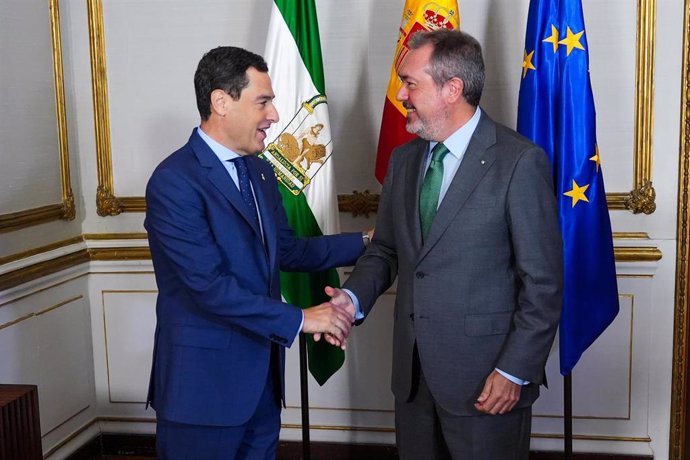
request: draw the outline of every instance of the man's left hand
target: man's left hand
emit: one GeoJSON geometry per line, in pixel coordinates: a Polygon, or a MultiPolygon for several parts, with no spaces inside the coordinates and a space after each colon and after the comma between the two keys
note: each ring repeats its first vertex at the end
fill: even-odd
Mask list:
{"type": "Polygon", "coordinates": [[[495,370],[494,369],[487,378],[483,389],[474,406],[477,410],[491,415],[504,414],[512,410],[518,401],[520,397],[522,387],[510,381],[495,370]]]}

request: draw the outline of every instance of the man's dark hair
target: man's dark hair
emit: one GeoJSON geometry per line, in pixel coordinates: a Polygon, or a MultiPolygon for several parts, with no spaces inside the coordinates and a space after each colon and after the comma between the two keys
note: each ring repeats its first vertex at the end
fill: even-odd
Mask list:
{"type": "Polygon", "coordinates": [[[431,56],[429,73],[438,87],[455,77],[461,79],[464,83],[463,97],[472,106],[478,106],[483,90],[485,75],[485,69],[481,47],[478,41],[470,35],[459,30],[439,29],[431,32],[417,32],[410,40],[409,45],[411,49],[417,49],[429,44],[433,46],[433,51],[431,56]]]}
{"type": "Polygon", "coordinates": [[[249,80],[246,74],[248,68],[252,67],[261,72],[268,72],[268,66],[262,57],[244,49],[236,47],[222,46],[208,51],[199,62],[194,78],[197,106],[202,120],[207,120],[211,114],[210,105],[210,97],[212,92],[217,89],[221,89],[230,95],[234,100],[238,100],[243,89],[248,86],[249,80]]]}

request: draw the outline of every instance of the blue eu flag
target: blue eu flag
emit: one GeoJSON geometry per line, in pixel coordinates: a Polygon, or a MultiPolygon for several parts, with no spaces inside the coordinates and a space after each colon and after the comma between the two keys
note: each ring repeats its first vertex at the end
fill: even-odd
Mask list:
{"type": "Polygon", "coordinates": [[[582,10],[581,0],[531,0],[529,8],[518,110],[518,131],[542,147],[550,157],[558,200],[560,221],[564,246],[564,286],[563,311],[560,327],[560,366],[562,375],[568,375],[586,350],[614,319],[619,310],[611,227],[607,206],[600,158],[596,140],[595,111],[589,75],[588,45],[582,10]]]}

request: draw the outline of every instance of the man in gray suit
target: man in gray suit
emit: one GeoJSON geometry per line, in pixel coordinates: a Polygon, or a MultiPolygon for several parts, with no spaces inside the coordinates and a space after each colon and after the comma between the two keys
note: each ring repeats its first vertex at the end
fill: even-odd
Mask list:
{"type": "Polygon", "coordinates": [[[484,65],[479,42],[461,31],[442,30],[417,34],[409,41],[411,50],[397,70],[403,84],[397,96],[407,110],[407,129],[419,137],[394,151],[381,195],[374,238],[342,290],[327,288],[332,301],[357,310],[361,319],[368,314],[376,300],[398,277],[394,335],[392,389],[395,396],[397,446],[402,459],[528,459],[532,406],[545,379],[544,368],[560,318],[562,287],[562,246],[550,164],[543,150],[513,131],[492,121],[478,106],[484,82],[484,65]]]}

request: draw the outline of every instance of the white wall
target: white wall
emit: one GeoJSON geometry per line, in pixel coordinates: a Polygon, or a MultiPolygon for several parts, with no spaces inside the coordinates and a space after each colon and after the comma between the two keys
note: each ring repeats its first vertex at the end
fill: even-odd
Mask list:
{"type": "MultiPolygon", "coordinates": [[[[657,209],[651,216],[612,210],[614,232],[647,232],[648,240],[617,240],[615,245],[659,247],[664,257],[658,262],[618,263],[621,313],[614,324],[584,357],[574,374],[575,450],[655,455],[659,459],[668,457],[675,271],[675,246],[683,1],[657,0],[653,149],[653,172],[657,209]]],[[[96,416],[103,417],[97,427],[112,431],[153,431],[153,412],[143,410],[152,335],[155,286],[150,263],[120,261],[94,262],[0,294],[0,350],[14,350],[0,361],[0,382],[37,382],[42,387],[41,402],[45,451],[50,449],[96,416]],[[68,304],[3,328],[7,324],[70,299],[68,304]]],[[[156,163],[183,143],[197,122],[192,77],[201,54],[216,45],[232,44],[263,53],[270,1],[266,0],[148,1],[103,0],[114,189],[116,196],[142,196],[146,181],[156,163]]],[[[378,129],[403,0],[355,0],[344,2],[317,0],[339,194],[380,189],[373,176],[378,129]]],[[[60,7],[72,179],[77,205],[77,221],[52,223],[0,234],[0,258],[81,234],[143,233],[141,212],[101,218],[96,212],[97,164],[86,1],[61,0],[60,7]]],[[[312,436],[316,440],[393,443],[393,403],[389,388],[393,294],[382,297],[372,317],[354,333],[344,369],[323,387],[310,383],[312,436]]],[[[600,145],[608,192],[629,192],[633,183],[635,80],[636,1],[584,0],[600,145]]],[[[512,127],[515,123],[528,0],[460,0],[462,27],[484,43],[488,77],[482,106],[498,120],[512,127]]],[[[41,173],[18,179],[17,168],[45,154],[32,144],[25,150],[0,145],[0,212],[15,211],[26,205],[43,204],[39,190],[56,197],[55,186],[54,164],[38,163],[41,173]],[[19,187],[24,191],[20,201],[12,191],[19,187]]],[[[555,358],[549,362],[549,387],[535,407],[533,449],[562,449],[561,440],[552,438],[562,432],[561,383],[555,358]]],[[[298,439],[300,418],[296,351],[290,349],[288,365],[288,408],[283,414],[284,439],[298,439]]],[[[21,62],[22,48],[33,43],[1,40],[0,56],[10,54],[21,62]]],[[[368,228],[374,220],[341,215],[343,230],[368,228]]],[[[32,141],[36,126],[26,122],[13,128],[32,141]]],[[[141,245],[145,242],[114,238],[99,245],[141,245]]],[[[18,2],[0,0],[0,17],[18,2]]],[[[6,105],[0,104],[2,120],[10,119],[6,105]]],[[[32,14],[47,14],[47,8],[34,8],[32,14]]],[[[0,276],[13,268],[0,265],[0,276]]],[[[2,71],[1,95],[7,88],[2,71]]],[[[49,104],[35,110],[54,110],[49,104]]]]}

